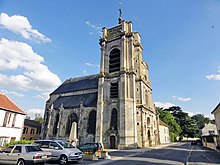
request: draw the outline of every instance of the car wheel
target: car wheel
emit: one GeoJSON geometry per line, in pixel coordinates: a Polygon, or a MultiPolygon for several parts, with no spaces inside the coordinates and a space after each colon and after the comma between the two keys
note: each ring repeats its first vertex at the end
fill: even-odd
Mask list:
{"type": "Polygon", "coordinates": [[[63,155],[61,155],[59,161],[59,163],[63,165],[67,164],[68,161],[67,156],[63,155]]]}
{"type": "Polygon", "coordinates": [[[25,161],[23,159],[19,159],[21,160],[18,160],[17,165],[25,165],[25,161]]]}

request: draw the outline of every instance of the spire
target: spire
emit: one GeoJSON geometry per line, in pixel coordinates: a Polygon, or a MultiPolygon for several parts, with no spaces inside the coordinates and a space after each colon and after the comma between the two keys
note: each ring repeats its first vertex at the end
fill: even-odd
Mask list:
{"type": "Polygon", "coordinates": [[[119,16],[118,20],[119,22],[117,23],[121,24],[122,20],[122,11],[120,7],[119,12],[119,16]]]}

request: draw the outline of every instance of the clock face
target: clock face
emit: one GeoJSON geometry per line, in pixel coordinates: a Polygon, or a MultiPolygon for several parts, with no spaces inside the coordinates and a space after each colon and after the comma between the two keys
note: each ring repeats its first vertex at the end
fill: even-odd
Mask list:
{"type": "Polygon", "coordinates": [[[116,38],[121,35],[122,31],[121,33],[122,27],[123,26],[117,26],[117,27],[109,29],[108,31],[107,38],[109,40],[116,38]]]}

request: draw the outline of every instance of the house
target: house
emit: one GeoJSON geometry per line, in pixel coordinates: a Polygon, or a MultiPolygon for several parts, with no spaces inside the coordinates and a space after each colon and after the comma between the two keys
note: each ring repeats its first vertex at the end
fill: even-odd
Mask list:
{"type": "Polygon", "coordinates": [[[170,137],[169,130],[169,126],[167,124],[160,120],[159,123],[159,129],[160,133],[159,131],[160,138],[160,142],[161,144],[170,143],[171,142],[170,137]]]}
{"type": "Polygon", "coordinates": [[[216,150],[218,138],[217,128],[215,124],[207,123],[209,124],[206,124],[204,128],[203,128],[201,132],[202,142],[203,146],[208,148],[216,150]]]}
{"type": "Polygon", "coordinates": [[[41,128],[42,124],[41,123],[34,120],[25,119],[24,121],[24,125],[23,132],[21,138],[23,140],[36,140],[40,138],[41,128]]]}
{"type": "Polygon", "coordinates": [[[13,141],[20,140],[23,128],[24,120],[26,116],[26,113],[21,109],[12,101],[5,95],[1,93],[0,94],[0,146],[4,146],[5,144],[10,142],[13,141]]]}
{"type": "MultiPolygon", "coordinates": [[[[215,123],[217,127],[218,136],[220,137],[220,102],[214,109],[211,113],[212,114],[213,114],[215,119],[215,123]]],[[[218,138],[218,146],[220,146],[220,138],[218,138]]]]}

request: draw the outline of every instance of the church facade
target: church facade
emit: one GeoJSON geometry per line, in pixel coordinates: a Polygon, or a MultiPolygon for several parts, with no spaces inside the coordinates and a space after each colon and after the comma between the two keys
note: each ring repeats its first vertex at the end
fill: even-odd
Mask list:
{"type": "Polygon", "coordinates": [[[148,64],[142,60],[142,55],[143,47],[141,43],[140,33],[132,31],[132,22],[125,21],[119,18],[119,24],[111,28],[102,28],[102,36],[99,42],[101,49],[100,73],[96,75],[91,75],[83,77],[73,78],[68,79],[62,84],[55,91],[50,94],[50,98],[46,103],[44,119],[45,123],[43,127],[43,138],[51,139],[55,138],[60,139],[73,140],[77,140],[79,145],[89,142],[99,142],[103,144],[105,148],[132,148],[152,146],[159,144],[159,116],[156,111],[152,98],[152,90],[148,74],[148,64]]]}

